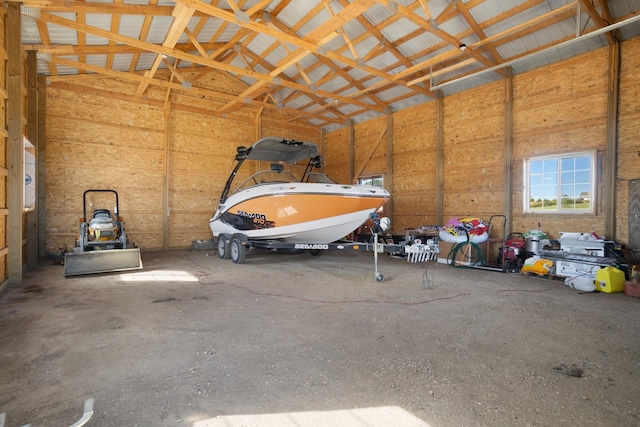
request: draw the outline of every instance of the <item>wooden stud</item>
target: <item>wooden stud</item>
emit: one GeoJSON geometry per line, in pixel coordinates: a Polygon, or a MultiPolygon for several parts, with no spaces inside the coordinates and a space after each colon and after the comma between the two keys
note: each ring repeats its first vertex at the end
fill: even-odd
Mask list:
{"type": "MultiPolygon", "coordinates": [[[[389,194],[393,194],[393,164],[394,166],[393,157],[394,136],[393,119],[393,111],[391,107],[387,107],[386,140],[386,177],[384,181],[385,187],[389,194]]],[[[391,219],[393,225],[393,197],[391,197],[385,206],[385,214],[391,219]]]]}
{"type": "Polygon", "coordinates": [[[511,67],[506,68],[505,89],[505,112],[504,147],[504,212],[507,217],[506,228],[506,234],[509,235],[512,231],[513,217],[513,71],[511,67]]]}
{"type": "Polygon", "coordinates": [[[163,116],[164,118],[164,152],[165,164],[163,184],[163,240],[163,250],[169,250],[170,230],[170,223],[171,209],[169,196],[170,186],[170,178],[171,170],[170,165],[171,161],[171,92],[170,88],[167,92],[164,104],[163,116]]]}
{"type": "Polygon", "coordinates": [[[615,240],[616,236],[616,206],[617,162],[617,136],[618,122],[620,67],[621,48],[620,42],[616,40],[609,48],[609,64],[608,85],[607,108],[606,139],[606,148],[605,183],[606,189],[604,197],[605,236],[610,240],[615,240]]]}
{"type": "Polygon", "coordinates": [[[355,164],[354,166],[355,160],[355,125],[353,120],[349,120],[349,142],[348,140],[349,148],[349,182],[354,182],[355,176],[355,164]]]}
{"type": "MultiPolygon", "coordinates": [[[[38,97],[37,60],[36,51],[29,51],[27,54],[26,80],[27,84],[27,125],[26,132],[27,138],[35,148],[35,164],[38,165],[39,130],[38,123],[40,115],[38,97]]],[[[38,259],[38,243],[39,217],[38,212],[39,208],[37,198],[36,198],[34,210],[26,213],[25,218],[27,222],[27,268],[32,271],[37,267],[38,259]]],[[[43,183],[38,182],[36,168],[36,174],[33,178],[35,182],[35,194],[38,195],[38,189],[43,183]]]]}
{"type": "Polygon", "coordinates": [[[23,242],[23,189],[24,183],[23,160],[24,147],[23,140],[23,107],[24,103],[22,74],[23,66],[23,53],[21,45],[21,25],[20,4],[15,2],[9,2],[7,9],[6,24],[8,60],[7,65],[7,76],[8,96],[7,105],[8,125],[7,158],[8,173],[7,182],[7,202],[8,212],[7,237],[8,255],[7,264],[9,284],[17,284],[22,282],[23,258],[22,246],[23,242]]]}
{"type": "Polygon", "coordinates": [[[38,253],[40,258],[46,257],[46,166],[46,117],[47,95],[47,79],[45,75],[38,75],[37,93],[38,103],[38,121],[37,126],[38,130],[37,161],[37,201],[38,223],[38,253]]]}
{"type": "Polygon", "coordinates": [[[441,91],[436,91],[436,193],[435,197],[436,209],[436,224],[440,225],[444,225],[443,218],[443,209],[444,199],[443,195],[444,179],[444,137],[443,133],[444,121],[444,98],[441,91]]]}

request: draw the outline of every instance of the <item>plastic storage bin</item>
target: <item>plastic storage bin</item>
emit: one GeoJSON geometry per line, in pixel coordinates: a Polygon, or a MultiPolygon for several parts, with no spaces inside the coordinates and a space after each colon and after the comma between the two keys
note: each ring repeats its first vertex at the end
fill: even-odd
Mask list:
{"type": "Polygon", "coordinates": [[[624,292],[625,288],[625,276],[624,272],[612,266],[608,266],[597,271],[595,282],[596,290],[607,293],[624,292]]]}

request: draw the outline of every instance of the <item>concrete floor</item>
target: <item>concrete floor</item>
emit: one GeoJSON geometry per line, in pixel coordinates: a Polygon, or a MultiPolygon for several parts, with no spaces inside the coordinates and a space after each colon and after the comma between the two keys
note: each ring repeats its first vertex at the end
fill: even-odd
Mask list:
{"type": "Polygon", "coordinates": [[[375,282],[372,253],[329,252],[317,258],[305,254],[251,253],[243,266],[218,258],[213,251],[143,252],[144,269],[136,272],[64,278],[62,266],[43,262],[36,271],[26,273],[22,284],[0,293],[0,413],[6,413],[5,426],[68,426],[81,417],[85,399],[94,398],[94,414],[87,426],[432,426],[502,426],[525,425],[640,426],[640,300],[620,294],[580,293],[557,281],[429,263],[427,267],[382,255],[379,267],[386,281],[375,282]]]}

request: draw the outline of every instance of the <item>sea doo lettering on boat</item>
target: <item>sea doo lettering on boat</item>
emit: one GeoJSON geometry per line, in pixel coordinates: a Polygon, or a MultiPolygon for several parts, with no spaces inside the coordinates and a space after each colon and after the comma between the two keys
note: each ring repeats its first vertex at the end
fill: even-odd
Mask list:
{"type": "Polygon", "coordinates": [[[327,250],[329,249],[329,245],[327,244],[295,244],[294,249],[315,250],[327,250]]]}
{"type": "Polygon", "coordinates": [[[237,214],[240,216],[252,219],[257,219],[262,221],[266,221],[266,217],[264,214],[256,213],[252,213],[246,212],[242,210],[238,210],[237,214]]]}

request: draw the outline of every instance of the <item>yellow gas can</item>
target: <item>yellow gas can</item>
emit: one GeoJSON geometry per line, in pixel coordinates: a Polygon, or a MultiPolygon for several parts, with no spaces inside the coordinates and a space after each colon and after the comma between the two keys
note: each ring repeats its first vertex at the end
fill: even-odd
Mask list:
{"type": "Polygon", "coordinates": [[[596,290],[607,293],[623,292],[625,288],[625,275],[623,271],[612,266],[608,266],[597,271],[595,282],[596,290]]]}

